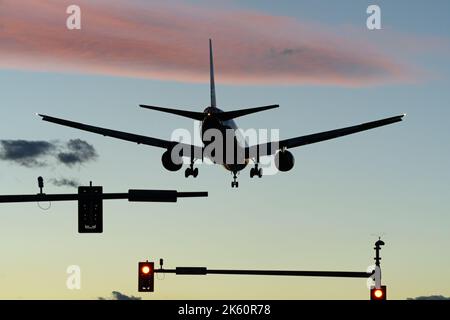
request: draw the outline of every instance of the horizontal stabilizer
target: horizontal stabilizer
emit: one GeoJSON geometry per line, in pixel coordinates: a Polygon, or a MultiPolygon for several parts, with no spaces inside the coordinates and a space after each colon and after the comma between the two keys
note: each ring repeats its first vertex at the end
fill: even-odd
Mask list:
{"type": "Polygon", "coordinates": [[[140,107],[144,108],[173,114],[201,121],[203,120],[205,116],[203,112],[198,112],[185,110],[175,109],[166,108],[154,106],[144,105],[140,105],[140,107]]]}
{"type": "Polygon", "coordinates": [[[228,111],[217,114],[217,116],[220,120],[225,121],[250,114],[267,110],[280,107],[278,106],[280,105],[267,105],[269,106],[264,106],[260,107],[252,108],[237,110],[232,111],[228,111]]]}

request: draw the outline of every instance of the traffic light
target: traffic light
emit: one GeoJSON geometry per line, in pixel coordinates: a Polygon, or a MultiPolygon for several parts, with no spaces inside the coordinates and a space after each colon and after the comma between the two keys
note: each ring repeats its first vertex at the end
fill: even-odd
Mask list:
{"type": "Polygon", "coordinates": [[[78,189],[78,233],[103,233],[103,213],[102,202],[103,204],[102,195],[102,186],[80,186],[78,189]]]}
{"type": "Polygon", "coordinates": [[[154,264],[155,263],[146,261],[147,262],[139,262],[138,267],[138,291],[141,292],[154,292],[154,264]]]}
{"type": "Polygon", "coordinates": [[[382,286],[378,289],[376,288],[372,288],[370,291],[370,300],[375,300],[382,301],[387,300],[387,290],[386,286],[382,286]]]}

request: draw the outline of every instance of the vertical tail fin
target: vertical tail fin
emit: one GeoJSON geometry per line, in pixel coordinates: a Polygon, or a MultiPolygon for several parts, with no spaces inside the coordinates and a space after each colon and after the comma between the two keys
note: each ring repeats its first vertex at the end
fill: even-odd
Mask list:
{"type": "Polygon", "coordinates": [[[210,89],[211,101],[211,105],[212,107],[216,107],[216,98],[215,87],[214,72],[213,53],[212,45],[212,41],[213,40],[209,39],[209,43],[210,59],[210,89]]]}

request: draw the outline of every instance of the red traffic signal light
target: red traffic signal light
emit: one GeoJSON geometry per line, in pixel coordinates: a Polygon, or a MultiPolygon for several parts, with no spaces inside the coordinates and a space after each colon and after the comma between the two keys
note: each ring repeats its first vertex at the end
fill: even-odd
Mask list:
{"type": "Polygon", "coordinates": [[[383,300],[387,300],[387,290],[386,286],[382,286],[378,289],[376,288],[372,288],[370,291],[370,300],[376,300],[380,301],[383,300]]]}
{"type": "Polygon", "coordinates": [[[148,262],[139,262],[138,267],[138,291],[141,292],[154,292],[154,262],[150,262],[146,261],[148,262]]]}
{"type": "Polygon", "coordinates": [[[144,266],[143,266],[141,270],[143,274],[149,274],[150,272],[150,267],[146,265],[144,266]]]}

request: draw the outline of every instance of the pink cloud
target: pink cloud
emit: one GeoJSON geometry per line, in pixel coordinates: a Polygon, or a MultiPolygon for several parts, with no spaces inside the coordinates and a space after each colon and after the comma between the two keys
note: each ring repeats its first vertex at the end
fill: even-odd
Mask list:
{"type": "Polygon", "coordinates": [[[323,84],[354,86],[402,82],[411,77],[411,70],[392,55],[384,53],[363,40],[347,40],[319,26],[300,22],[290,17],[274,16],[249,10],[203,8],[179,3],[163,4],[151,1],[102,0],[98,1],[76,0],[82,11],[82,30],[66,30],[66,7],[75,1],[37,0],[20,1],[2,0],[0,4],[0,68],[58,72],[70,72],[193,82],[208,82],[208,37],[214,40],[217,82],[233,84],[323,84]]]}

